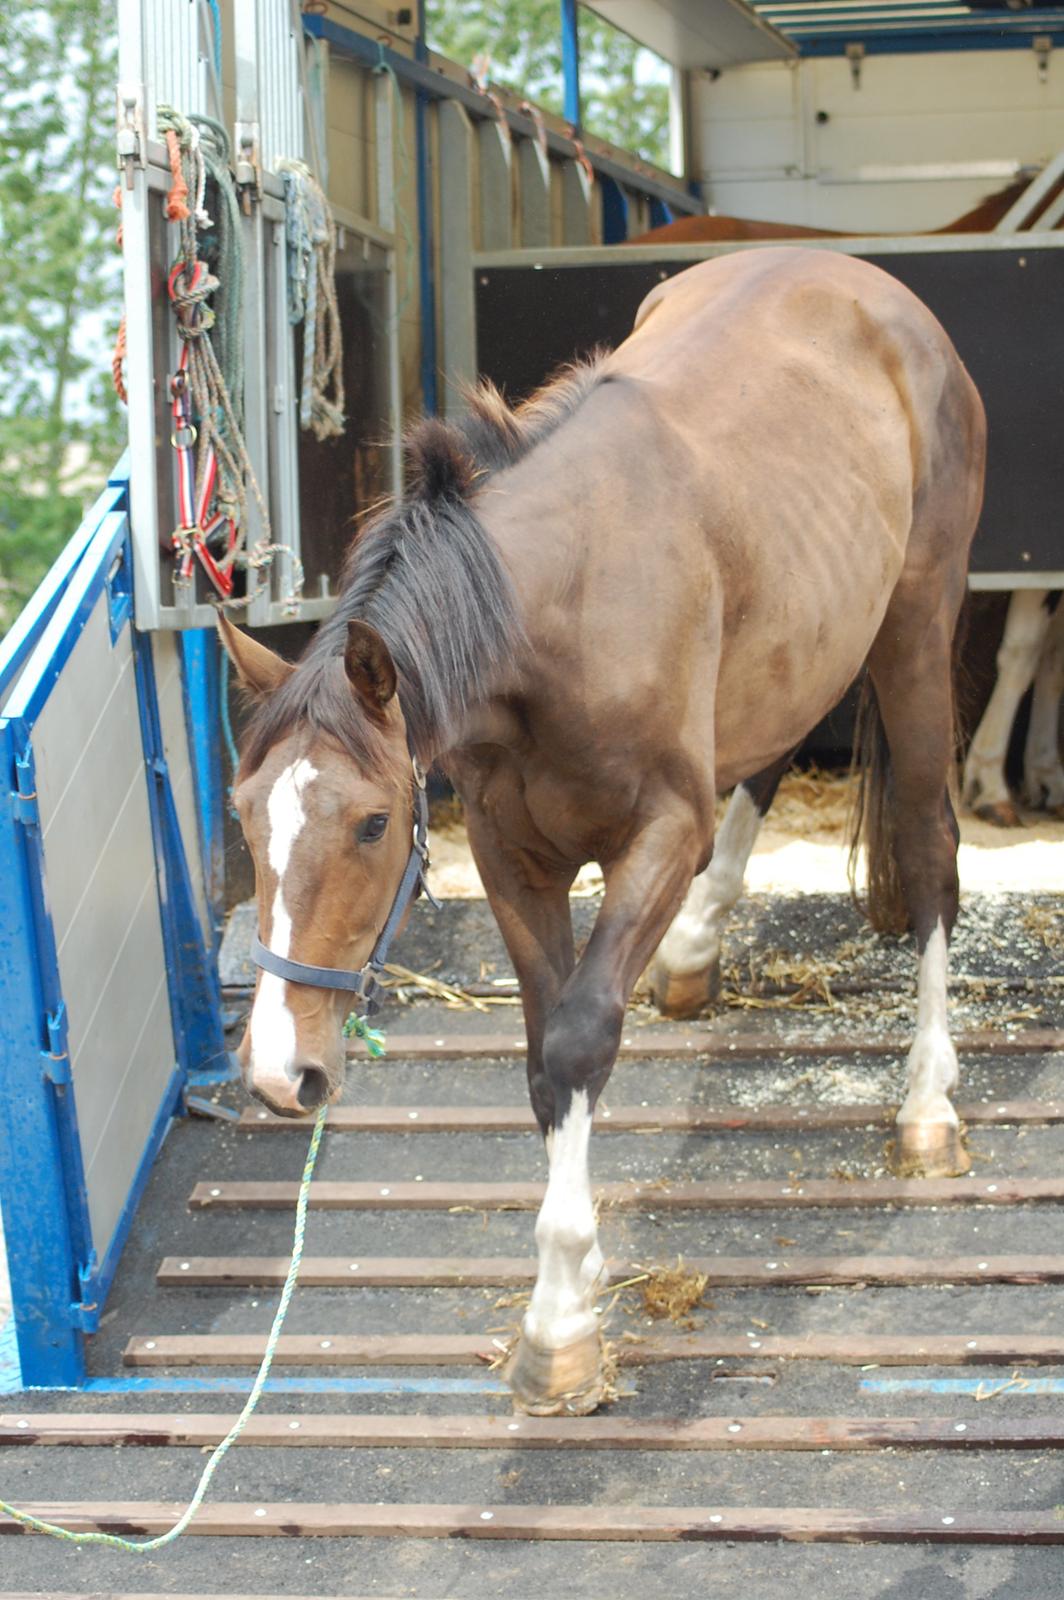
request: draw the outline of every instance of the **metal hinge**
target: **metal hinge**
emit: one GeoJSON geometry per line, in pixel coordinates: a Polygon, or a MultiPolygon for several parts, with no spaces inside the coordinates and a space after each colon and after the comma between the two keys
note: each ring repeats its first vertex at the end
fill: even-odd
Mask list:
{"type": "Polygon", "coordinates": [[[81,1294],[81,1301],[71,1305],[71,1319],[74,1325],[86,1333],[93,1333],[98,1330],[100,1319],[99,1286],[99,1265],[96,1252],[93,1250],[87,1263],[78,1267],[78,1277],[81,1294]]]}
{"type": "Polygon", "coordinates": [[[71,1076],[68,1047],[67,1019],[65,1003],[61,1001],[56,1011],[45,1014],[45,1028],[47,1039],[47,1048],[41,1052],[43,1074],[51,1083],[62,1086],[70,1084],[71,1076]]]}
{"type": "Polygon", "coordinates": [[[118,164],[124,169],[126,190],[133,189],[134,167],[146,165],[146,147],[144,109],[144,92],[142,86],[120,86],[117,91],[116,118],[116,141],[118,164]]]}
{"type": "Polygon", "coordinates": [[[236,156],[235,175],[244,214],[250,215],[252,202],[262,199],[262,180],[259,125],[257,121],[237,121],[235,125],[235,138],[236,156]]]}
{"type": "Polygon", "coordinates": [[[16,789],[10,794],[14,819],[26,826],[39,826],[39,812],[34,760],[31,746],[27,748],[24,753],[15,759],[16,789]]]}

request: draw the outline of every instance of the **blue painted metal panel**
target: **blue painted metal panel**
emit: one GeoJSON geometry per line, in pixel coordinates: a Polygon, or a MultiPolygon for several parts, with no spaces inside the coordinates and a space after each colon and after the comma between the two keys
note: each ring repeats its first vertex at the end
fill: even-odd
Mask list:
{"type": "MultiPolygon", "coordinates": [[[[263,1389],[266,1394],[416,1395],[504,1395],[510,1392],[507,1384],[498,1378],[482,1377],[474,1378],[395,1377],[368,1377],[270,1378],[263,1389]]],[[[247,1395],[251,1386],[250,1378],[213,1376],[174,1378],[146,1376],[89,1379],[82,1387],[86,1392],[112,1394],[196,1394],[229,1393],[247,1395]]]]}
{"type": "Polygon", "coordinates": [[[164,939],[167,952],[167,974],[176,1056],[186,1079],[202,1082],[225,1080],[231,1075],[231,1064],[226,1050],[221,1013],[221,996],[214,950],[205,943],[168,771],[160,721],[150,637],[133,630],[133,646],[138,705],[147,773],[164,939]]]}
{"type": "Polygon", "coordinates": [[[580,59],[577,0],[560,0],[563,83],[563,114],[575,130],[581,125],[580,59]]]}
{"type": "MultiPolygon", "coordinates": [[[[190,1075],[199,1071],[214,1079],[228,1074],[214,954],[200,922],[164,755],[150,639],[131,627],[132,557],[121,470],[94,508],[100,517],[94,529],[81,528],[40,591],[3,658],[0,683],[13,684],[0,718],[0,769],[7,786],[0,798],[0,1011],[3,1047],[0,1051],[0,1203],[4,1216],[21,1382],[28,1387],[77,1387],[85,1380],[82,1334],[95,1327],[144,1186],[190,1075]],[[92,1239],[75,1097],[66,1045],[65,1012],[55,936],[48,910],[45,862],[34,774],[33,729],[103,597],[113,645],[132,650],[174,1037],[176,1065],[165,1086],[117,1222],[107,1240],[92,1239]]],[[[213,720],[200,718],[205,740],[213,720]]]]}
{"type": "Polygon", "coordinates": [[[80,1335],[82,1287],[95,1267],[76,1108],[65,1044],[63,1003],[54,930],[48,913],[42,847],[33,773],[32,729],[124,549],[128,560],[128,517],[114,510],[105,512],[38,637],[0,719],[6,803],[0,807],[0,880],[3,896],[0,942],[0,1009],[5,1047],[0,1058],[0,1193],[23,1381],[29,1386],[77,1384],[84,1374],[80,1335]]]}
{"type": "Polygon", "coordinates": [[[0,643],[0,705],[4,701],[52,617],[84,553],[105,515],[123,505],[128,482],[127,456],[123,458],[113,471],[107,486],[77,529],[0,643]]]}
{"type": "Polygon", "coordinates": [[[662,201],[652,197],[649,202],[649,217],[651,229],[667,225],[675,219],[670,207],[662,201]]]}
{"type": "Polygon", "coordinates": [[[224,855],[224,810],[225,782],[221,744],[218,733],[222,689],[219,640],[214,629],[190,629],[179,635],[185,715],[197,802],[200,849],[207,899],[215,929],[215,951],[217,950],[224,913],[225,860],[224,855]]]}
{"type": "Polygon", "coordinates": [[[608,245],[624,242],[628,236],[628,223],[629,211],[627,198],[623,189],[617,182],[610,178],[603,178],[600,183],[602,198],[603,222],[603,242],[608,245]]]}
{"type": "Polygon", "coordinates": [[[166,1138],[174,1117],[182,1113],[182,1098],[186,1077],[184,1069],[178,1064],[169,1081],[147,1139],[122,1211],[101,1262],[87,1273],[81,1273],[81,1297],[78,1322],[85,1332],[92,1332],[96,1329],[140,1200],[150,1178],[156,1158],[166,1138]]]}
{"type": "Polygon", "coordinates": [[[85,1376],[81,1340],[70,1310],[78,1297],[78,1264],[66,1187],[61,1178],[63,1153],[53,1085],[42,1070],[42,1055],[50,1047],[45,1022],[47,1002],[41,986],[34,901],[23,824],[9,800],[15,786],[16,745],[10,723],[0,719],[0,757],[4,788],[0,810],[0,878],[3,914],[0,918],[0,1014],[3,1020],[3,1051],[0,1057],[0,1209],[3,1215],[14,1315],[11,1327],[17,1342],[23,1382],[28,1386],[75,1386],[85,1376]]]}

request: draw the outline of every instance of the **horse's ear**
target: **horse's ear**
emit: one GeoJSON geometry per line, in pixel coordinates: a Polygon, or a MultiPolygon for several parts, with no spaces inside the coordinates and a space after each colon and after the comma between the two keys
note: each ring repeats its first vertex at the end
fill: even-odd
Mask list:
{"type": "Polygon", "coordinates": [[[219,611],[216,618],[220,640],[235,670],[241,686],[258,699],[267,697],[280,687],[295,669],[293,664],[286,661],[255,639],[252,635],[233,626],[223,612],[219,611]]]}
{"type": "Polygon", "coordinates": [[[347,675],[357,694],[371,712],[380,713],[396,693],[397,675],[391,655],[383,639],[370,625],[359,619],[353,619],[348,626],[348,638],[345,653],[345,667],[347,675]]]}

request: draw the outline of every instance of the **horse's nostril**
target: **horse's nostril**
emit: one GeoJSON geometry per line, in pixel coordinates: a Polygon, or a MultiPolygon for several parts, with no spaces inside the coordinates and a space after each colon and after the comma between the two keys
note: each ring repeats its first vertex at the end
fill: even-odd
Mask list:
{"type": "Polygon", "coordinates": [[[328,1081],[324,1071],[316,1067],[307,1067],[303,1071],[299,1080],[297,1091],[297,1098],[301,1107],[306,1110],[317,1110],[327,1101],[329,1093],[328,1081]]]}

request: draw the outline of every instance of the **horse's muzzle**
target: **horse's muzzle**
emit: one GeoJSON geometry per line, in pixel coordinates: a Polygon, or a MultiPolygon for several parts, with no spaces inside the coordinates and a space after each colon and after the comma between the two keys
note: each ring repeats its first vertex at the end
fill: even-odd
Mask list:
{"type": "Polygon", "coordinates": [[[309,1063],[296,1067],[284,1078],[257,1079],[249,1074],[245,1083],[249,1093],[261,1102],[277,1115],[292,1118],[303,1117],[316,1111],[334,1097],[336,1092],[330,1085],[328,1074],[320,1064],[309,1063]]]}

